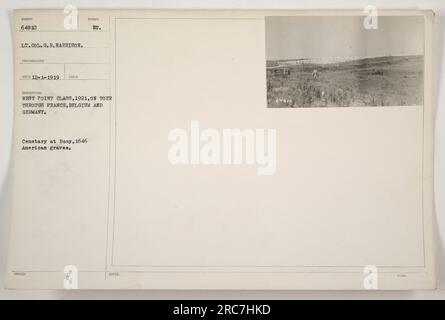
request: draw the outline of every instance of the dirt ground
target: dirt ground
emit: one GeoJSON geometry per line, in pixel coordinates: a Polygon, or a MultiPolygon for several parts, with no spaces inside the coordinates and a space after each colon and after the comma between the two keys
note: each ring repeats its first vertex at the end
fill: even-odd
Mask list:
{"type": "Polygon", "coordinates": [[[389,56],[385,57],[369,58],[337,63],[321,64],[309,63],[293,64],[288,61],[267,61],[267,93],[268,107],[338,107],[361,106],[390,106],[423,105],[423,56],[413,56],[395,57],[389,56]],[[313,73],[316,69],[318,78],[314,80],[313,73]],[[286,67],[277,68],[278,65],[286,67]]]}

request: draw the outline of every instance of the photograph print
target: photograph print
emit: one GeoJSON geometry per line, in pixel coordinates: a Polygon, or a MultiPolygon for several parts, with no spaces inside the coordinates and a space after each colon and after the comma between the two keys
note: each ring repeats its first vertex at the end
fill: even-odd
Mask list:
{"type": "Polygon", "coordinates": [[[269,108],[327,107],[386,106],[412,106],[423,105],[424,75],[424,22],[422,16],[378,16],[377,29],[365,28],[363,21],[365,17],[349,16],[295,16],[293,17],[266,17],[266,50],[267,104],[269,108]]]}

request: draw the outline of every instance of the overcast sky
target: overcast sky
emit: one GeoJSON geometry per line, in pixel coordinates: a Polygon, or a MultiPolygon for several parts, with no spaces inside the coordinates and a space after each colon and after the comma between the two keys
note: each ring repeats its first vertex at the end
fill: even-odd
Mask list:
{"type": "Polygon", "coordinates": [[[378,17],[378,30],[366,30],[363,26],[363,17],[335,16],[337,17],[266,17],[266,56],[267,60],[333,57],[403,55],[414,55],[423,54],[423,17],[419,16],[389,17],[378,17]]]}

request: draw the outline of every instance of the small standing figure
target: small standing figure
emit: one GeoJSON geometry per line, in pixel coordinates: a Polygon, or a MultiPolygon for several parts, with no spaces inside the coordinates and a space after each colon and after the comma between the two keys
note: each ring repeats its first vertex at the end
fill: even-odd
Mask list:
{"type": "Polygon", "coordinates": [[[318,71],[316,70],[318,69],[314,69],[312,73],[312,76],[315,81],[318,79],[319,75],[318,71]]]}

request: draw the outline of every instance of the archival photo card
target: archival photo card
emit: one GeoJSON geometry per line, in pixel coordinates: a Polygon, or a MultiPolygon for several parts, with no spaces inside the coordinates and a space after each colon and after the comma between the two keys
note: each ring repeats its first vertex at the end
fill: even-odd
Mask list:
{"type": "Polygon", "coordinates": [[[408,106],[423,105],[424,55],[424,24],[422,16],[382,16],[367,26],[363,16],[275,16],[266,18],[267,102],[268,108],[325,107],[394,106],[408,106]]]}
{"type": "Polygon", "coordinates": [[[311,10],[263,11],[82,9],[69,15],[61,9],[20,9],[14,11],[14,124],[12,152],[11,208],[12,212],[5,286],[10,289],[229,290],[421,290],[436,288],[434,190],[434,78],[435,16],[432,10],[379,10],[376,29],[373,21],[365,28],[367,15],[361,10],[311,10]]]}

